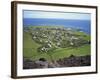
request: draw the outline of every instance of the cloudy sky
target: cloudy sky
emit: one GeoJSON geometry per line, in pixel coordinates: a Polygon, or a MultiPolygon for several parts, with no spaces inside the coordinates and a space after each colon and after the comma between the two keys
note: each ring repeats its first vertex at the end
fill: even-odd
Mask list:
{"type": "Polygon", "coordinates": [[[91,15],[88,13],[79,13],[65,12],[57,12],[43,11],[36,11],[32,10],[34,11],[29,10],[31,11],[27,10],[23,10],[23,15],[24,13],[23,17],[26,18],[43,18],[56,19],[69,19],[82,20],[90,20],[91,19],[91,15]]]}

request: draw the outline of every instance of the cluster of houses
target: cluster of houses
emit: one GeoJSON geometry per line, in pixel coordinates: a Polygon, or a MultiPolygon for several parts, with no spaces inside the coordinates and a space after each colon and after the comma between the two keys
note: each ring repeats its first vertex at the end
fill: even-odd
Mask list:
{"type": "Polygon", "coordinates": [[[83,42],[88,42],[84,40],[78,36],[74,35],[72,34],[74,34],[72,30],[68,28],[68,29],[61,28],[63,29],[59,28],[33,28],[32,31],[31,36],[32,34],[32,39],[37,43],[41,44],[43,46],[39,47],[39,51],[43,52],[47,52],[51,50],[53,50],[57,48],[61,48],[70,46],[74,46],[82,43],[83,42]]]}

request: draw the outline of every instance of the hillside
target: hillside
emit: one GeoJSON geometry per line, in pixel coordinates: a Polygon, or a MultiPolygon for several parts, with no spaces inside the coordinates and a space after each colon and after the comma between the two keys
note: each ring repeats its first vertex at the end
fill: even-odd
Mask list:
{"type": "Polygon", "coordinates": [[[68,57],[72,56],[70,55],[79,56],[83,56],[90,55],[90,35],[89,35],[85,33],[84,32],[66,29],[60,27],[58,28],[54,27],[50,28],[47,26],[48,27],[41,26],[43,27],[39,26],[40,27],[32,26],[34,27],[25,28],[23,35],[24,35],[23,37],[24,41],[23,44],[24,58],[32,60],[32,61],[37,60],[41,58],[44,58],[49,61],[53,61],[51,60],[51,56],[53,60],[57,60],[62,59],[68,57]]]}

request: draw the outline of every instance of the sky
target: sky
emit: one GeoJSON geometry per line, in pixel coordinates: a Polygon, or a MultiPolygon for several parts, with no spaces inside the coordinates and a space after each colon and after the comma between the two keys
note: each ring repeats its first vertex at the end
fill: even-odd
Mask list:
{"type": "Polygon", "coordinates": [[[47,19],[45,18],[49,19],[47,18],[52,19],[69,19],[82,20],[90,20],[91,19],[91,15],[88,13],[79,13],[65,12],[55,12],[51,11],[53,12],[49,11],[41,11],[27,10],[23,10],[23,18],[42,18],[47,19]]]}

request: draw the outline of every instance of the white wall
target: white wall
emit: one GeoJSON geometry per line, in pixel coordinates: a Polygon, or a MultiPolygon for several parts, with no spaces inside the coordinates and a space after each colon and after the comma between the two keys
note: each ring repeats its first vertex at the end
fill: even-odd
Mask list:
{"type": "MultiPolygon", "coordinates": [[[[11,62],[11,11],[10,13],[11,7],[10,9],[11,5],[11,0],[0,0],[0,80],[14,80],[10,78],[10,74],[11,62]]],[[[83,75],[67,76],[58,77],[40,78],[35,78],[34,80],[55,80],[55,79],[58,80],[100,80],[100,68],[99,70],[99,74],[93,74],[83,75]]],[[[100,5],[99,2],[100,4],[100,1],[98,0],[29,0],[32,1],[36,1],[40,2],[38,1],[45,2],[49,2],[53,3],[52,2],[68,4],[77,4],[90,5],[100,5]]],[[[32,78],[28,79],[31,80],[32,80],[34,79],[32,78]]],[[[100,67],[100,64],[97,65],[100,67]]],[[[98,29],[100,30],[99,26],[98,29]]],[[[98,33],[100,34],[99,30],[98,33]]],[[[98,43],[99,45],[100,43],[100,42],[98,43]]],[[[99,58],[100,56],[100,55],[98,56],[99,58]]],[[[100,16],[98,16],[99,17],[100,19],[100,16]]],[[[100,41],[100,36],[99,39],[100,41]]],[[[100,8],[98,9],[100,10],[100,8]]],[[[100,13],[100,11],[98,12],[100,13]]],[[[23,78],[22,80],[24,80],[23,78]]],[[[27,78],[26,80],[28,80],[27,78]]],[[[100,59],[99,60],[100,62],[100,59]]]]}

